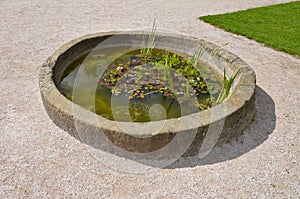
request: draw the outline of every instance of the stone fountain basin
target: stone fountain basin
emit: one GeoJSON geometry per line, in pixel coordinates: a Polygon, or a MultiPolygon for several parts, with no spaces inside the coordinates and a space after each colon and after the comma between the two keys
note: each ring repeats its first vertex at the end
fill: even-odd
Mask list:
{"type": "MultiPolygon", "coordinates": [[[[256,77],[253,69],[238,57],[230,52],[224,49],[219,50],[216,54],[209,62],[212,67],[222,75],[225,67],[228,78],[238,70],[240,71],[231,90],[230,96],[220,104],[206,110],[179,118],[165,120],[159,134],[153,135],[147,131],[137,132],[124,132],[120,126],[123,122],[112,121],[102,117],[75,104],[62,95],[59,89],[59,85],[66,67],[73,61],[80,56],[88,52],[100,43],[109,38],[120,34],[123,39],[133,35],[140,36],[138,33],[104,32],[84,36],[73,40],[62,46],[53,53],[43,65],[40,71],[39,79],[40,91],[44,106],[49,116],[55,124],[82,142],[97,148],[110,151],[104,143],[103,136],[99,137],[100,134],[106,136],[111,144],[128,151],[141,153],[152,152],[166,146],[178,134],[188,135],[190,132],[194,132],[191,144],[186,148],[185,155],[194,155],[198,153],[205,139],[207,150],[216,144],[220,145],[240,136],[245,128],[249,125],[255,114],[255,91],[256,77]],[[76,114],[73,113],[76,108],[76,114]]],[[[205,51],[203,56],[207,58],[212,51],[219,47],[214,44],[195,38],[179,35],[158,33],[156,36],[157,43],[161,41],[165,44],[169,44],[170,50],[190,54],[190,49],[201,41],[201,45],[205,51]]],[[[177,139],[173,148],[174,150],[182,145],[181,140],[177,139]]],[[[148,122],[154,125],[162,125],[161,121],[148,122]]]]}

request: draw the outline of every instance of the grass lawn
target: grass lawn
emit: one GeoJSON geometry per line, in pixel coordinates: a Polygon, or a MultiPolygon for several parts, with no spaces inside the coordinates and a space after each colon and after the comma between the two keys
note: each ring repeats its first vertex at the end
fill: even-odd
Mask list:
{"type": "Polygon", "coordinates": [[[200,17],[200,19],[204,21],[228,31],[238,34],[257,41],[278,50],[286,52],[291,54],[300,56],[300,1],[289,3],[251,9],[232,13],[209,16],[200,17]]]}

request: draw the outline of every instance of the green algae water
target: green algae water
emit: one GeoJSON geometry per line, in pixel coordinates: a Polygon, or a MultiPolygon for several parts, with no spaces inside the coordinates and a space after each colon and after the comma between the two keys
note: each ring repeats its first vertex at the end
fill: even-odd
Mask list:
{"type": "Polygon", "coordinates": [[[70,100],[87,109],[94,112],[99,115],[110,120],[129,122],[144,122],[155,121],[173,118],[178,118],[182,116],[195,113],[212,107],[219,94],[222,89],[222,77],[215,72],[209,65],[199,62],[194,67],[193,60],[189,56],[158,49],[153,49],[151,56],[146,59],[141,56],[141,50],[139,49],[122,54],[115,52],[111,52],[109,56],[98,54],[94,54],[87,59],[88,54],[83,55],[71,63],[65,70],[60,86],[61,93],[70,100]],[[80,92],[79,100],[74,100],[73,90],[76,79],[79,78],[80,72],[93,79],[97,82],[97,89],[93,92],[89,91],[90,84],[84,82],[80,85],[76,87],[76,93],[80,92]]]}

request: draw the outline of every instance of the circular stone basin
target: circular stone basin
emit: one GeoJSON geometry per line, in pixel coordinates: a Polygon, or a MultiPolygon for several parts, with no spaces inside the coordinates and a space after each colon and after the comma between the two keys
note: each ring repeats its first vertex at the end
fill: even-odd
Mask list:
{"type": "Polygon", "coordinates": [[[40,91],[45,108],[48,114],[55,124],[82,142],[95,148],[107,151],[122,156],[130,156],[129,153],[142,154],[150,154],[157,157],[158,153],[160,157],[167,156],[176,156],[202,154],[202,157],[209,152],[216,144],[219,145],[239,136],[251,121],[254,116],[255,110],[255,87],[256,77],[254,71],[243,61],[235,55],[211,43],[195,38],[180,35],[160,33],[156,33],[156,45],[161,45],[172,51],[186,54],[191,56],[195,46],[200,45],[203,51],[201,60],[208,60],[209,65],[222,76],[225,67],[227,77],[229,78],[239,70],[239,72],[230,91],[230,95],[221,103],[202,111],[177,118],[142,123],[136,122],[121,122],[109,120],[86,109],[72,102],[65,97],[60,90],[60,85],[66,68],[75,60],[87,53],[106,40],[114,37],[116,41],[122,41],[140,39],[142,34],[136,33],[107,32],[89,35],[73,40],[59,48],[42,66],[39,77],[40,91]],[[154,134],[152,129],[156,129],[154,134]]]}

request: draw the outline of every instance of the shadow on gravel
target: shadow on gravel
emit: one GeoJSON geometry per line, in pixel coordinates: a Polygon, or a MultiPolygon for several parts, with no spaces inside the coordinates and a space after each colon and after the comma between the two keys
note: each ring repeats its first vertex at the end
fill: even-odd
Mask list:
{"type": "Polygon", "coordinates": [[[201,159],[197,156],[181,158],[166,168],[169,169],[175,168],[194,167],[200,165],[212,164],[229,160],[236,158],[246,153],[255,148],[264,142],[273,131],[275,129],[276,121],[275,108],[275,104],[271,97],[262,89],[260,87],[256,87],[256,113],[254,122],[244,131],[244,135],[237,140],[219,147],[215,147],[205,158],[201,159]]]}
{"type": "MultiPolygon", "coordinates": [[[[200,159],[198,155],[194,156],[186,157],[182,157],[165,168],[166,169],[170,169],[190,167],[195,167],[201,165],[213,164],[215,163],[222,162],[236,158],[250,151],[258,146],[263,143],[274,130],[276,125],[275,104],[271,97],[262,89],[260,87],[256,87],[256,99],[255,104],[256,112],[255,119],[248,128],[244,130],[243,134],[238,140],[234,140],[230,143],[219,146],[214,147],[210,153],[204,158],[200,159]]],[[[94,145],[89,148],[94,155],[105,164],[112,165],[117,168],[120,167],[121,162],[115,162],[116,159],[110,154],[112,153],[102,152],[101,148],[97,148],[99,143],[101,147],[102,140],[91,140],[94,145]]],[[[138,159],[129,159],[147,166],[153,167],[152,163],[149,165],[138,159]]],[[[129,168],[135,171],[135,167],[130,168],[130,164],[127,169],[129,168]]],[[[164,166],[157,166],[157,168],[161,168],[164,166]]],[[[125,160],[124,159],[121,155],[121,160],[125,160]]],[[[119,157],[115,153],[114,156],[119,157]]]]}

